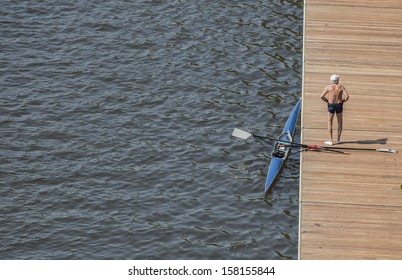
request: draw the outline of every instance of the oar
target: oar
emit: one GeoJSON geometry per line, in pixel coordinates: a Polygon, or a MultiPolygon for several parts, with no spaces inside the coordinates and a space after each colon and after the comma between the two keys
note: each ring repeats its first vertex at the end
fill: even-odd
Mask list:
{"type": "Polygon", "coordinates": [[[301,152],[310,150],[315,151],[321,151],[337,153],[348,155],[350,155],[350,153],[339,150],[335,150],[330,147],[323,147],[316,145],[310,145],[297,143],[286,141],[281,141],[283,140],[279,141],[279,142],[289,146],[289,147],[302,148],[304,149],[299,151],[301,152]]]}
{"type": "Polygon", "coordinates": [[[309,150],[352,150],[369,151],[373,151],[389,153],[397,153],[397,151],[393,149],[387,148],[362,148],[342,147],[334,147],[330,146],[330,147],[325,146],[311,145],[295,143],[294,142],[280,141],[283,143],[287,143],[292,147],[301,147],[306,148],[309,150]]]}
{"type": "Polygon", "coordinates": [[[348,150],[354,150],[369,151],[373,151],[389,153],[397,153],[397,151],[393,149],[387,148],[360,148],[342,147],[321,147],[321,149],[325,149],[348,150]]]}
{"type": "Polygon", "coordinates": [[[232,136],[242,139],[246,140],[247,139],[251,136],[253,136],[253,134],[239,129],[235,128],[232,133],[232,136]]]}
{"type": "MultiPolygon", "coordinates": [[[[362,148],[340,147],[326,147],[315,145],[310,145],[292,142],[288,141],[284,141],[280,140],[281,143],[285,143],[292,147],[298,147],[305,148],[309,150],[329,150],[327,151],[334,150],[354,150],[369,151],[373,151],[389,153],[397,153],[397,151],[393,149],[387,148],[362,148]]],[[[269,137],[260,136],[235,128],[232,134],[232,136],[243,139],[247,139],[251,136],[262,139],[269,139],[269,137]]]]}
{"type": "Polygon", "coordinates": [[[242,139],[246,140],[247,139],[251,136],[256,137],[254,138],[265,139],[271,140],[271,138],[257,135],[251,133],[235,128],[232,133],[232,136],[242,139]]]}

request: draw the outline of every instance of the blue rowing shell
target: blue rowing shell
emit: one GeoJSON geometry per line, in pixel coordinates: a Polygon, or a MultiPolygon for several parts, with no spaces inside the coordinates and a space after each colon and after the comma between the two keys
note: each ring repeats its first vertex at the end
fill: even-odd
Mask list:
{"type": "Polygon", "coordinates": [[[288,156],[290,149],[288,145],[281,144],[281,141],[292,142],[298,118],[301,108],[301,100],[299,100],[293,109],[283,129],[281,134],[278,138],[274,145],[273,150],[271,156],[271,161],[268,168],[267,176],[265,184],[265,196],[269,190],[274,184],[276,180],[281,172],[283,166],[288,156]]]}

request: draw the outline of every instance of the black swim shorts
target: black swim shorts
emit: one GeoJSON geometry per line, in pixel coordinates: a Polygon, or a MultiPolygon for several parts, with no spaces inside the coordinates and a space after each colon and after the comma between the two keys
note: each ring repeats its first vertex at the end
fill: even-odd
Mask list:
{"type": "Polygon", "coordinates": [[[328,112],[333,114],[334,113],[339,113],[343,112],[343,103],[328,103],[328,112]]]}

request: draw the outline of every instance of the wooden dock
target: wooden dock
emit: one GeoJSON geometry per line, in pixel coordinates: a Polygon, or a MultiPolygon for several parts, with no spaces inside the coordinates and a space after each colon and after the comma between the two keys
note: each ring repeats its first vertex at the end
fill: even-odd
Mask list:
{"type": "MultiPolygon", "coordinates": [[[[300,187],[299,259],[402,259],[402,57],[402,0],[305,0],[304,35],[303,105],[302,110],[302,143],[324,145],[323,141],[328,139],[326,105],[319,97],[324,87],[330,83],[329,78],[331,74],[340,74],[340,83],[344,84],[350,95],[350,99],[344,106],[344,127],[342,140],[347,142],[336,147],[383,148],[392,148],[398,150],[398,154],[367,151],[352,151],[350,155],[309,151],[301,154],[300,187]]],[[[335,116],[334,123],[334,134],[335,138],[337,125],[335,116]]]]}

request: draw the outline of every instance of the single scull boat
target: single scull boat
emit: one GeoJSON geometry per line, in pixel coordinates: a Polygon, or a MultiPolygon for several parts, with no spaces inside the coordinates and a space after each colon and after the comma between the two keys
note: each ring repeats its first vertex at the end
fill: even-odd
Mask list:
{"type": "Polygon", "coordinates": [[[301,100],[299,100],[293,109],[283,129],[281,134],[275,142],[273,148],[271,155],[271,161],[268,168],[267,176],[265,184],[265,195],[267,195],[268,191],[274,184],[279,175],[288,156],[290,151],[291,147],[288,143],[293,142],[293,138],[298,118],[299,113],[301,109],[301,100]]]}

